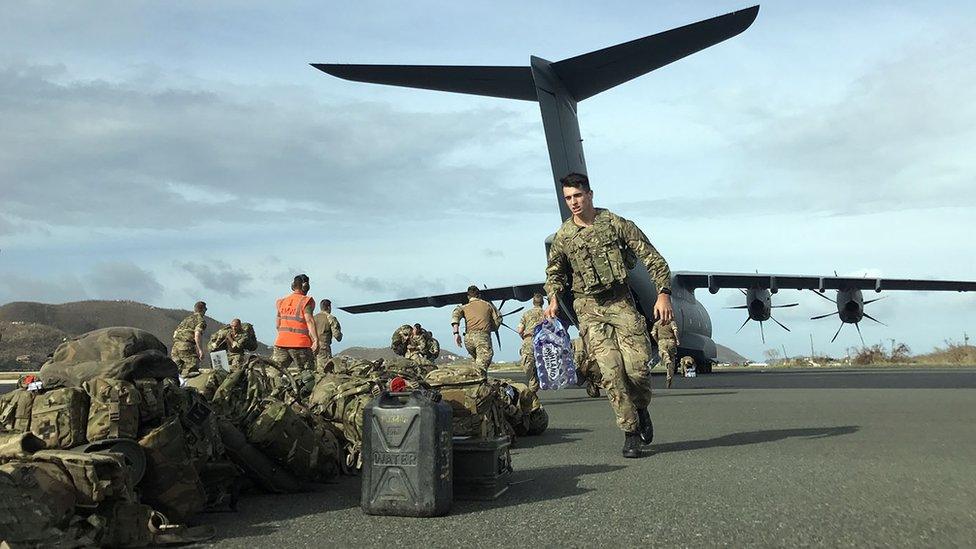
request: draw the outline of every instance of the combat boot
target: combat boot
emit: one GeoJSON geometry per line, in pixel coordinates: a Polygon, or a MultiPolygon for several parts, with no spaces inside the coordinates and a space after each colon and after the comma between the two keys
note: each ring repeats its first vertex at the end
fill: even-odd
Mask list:
{"type": "Polygon", "coordinates": [[[625,440],[622,452],[623,457],[628,458],[636,458],[640,457],[641,451],[641,437],[639,433],[625,433],[625,440]]]}
{"type": "Polygon", "coordinates": [[[586,391],[587,395],[592,398],[596,398],[600,397],[600,391],[599,386],[592,382],[587,383],[586,391]]]}
{"type": "Polygon", "coordinates": [[[637,410],[639,423],[639,434],[640,438],[644,444],[649,444],[652,442],[654,434],[653,425],[648,409],[645,407],[637,410]]]}

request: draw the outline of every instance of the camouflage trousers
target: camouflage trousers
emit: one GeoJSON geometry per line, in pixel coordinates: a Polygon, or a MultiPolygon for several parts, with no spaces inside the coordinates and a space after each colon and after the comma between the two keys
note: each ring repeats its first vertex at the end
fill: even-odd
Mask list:
{"type": "Polygon", "coordinates": [[[272,351],[271,360],[281,369],[288,368],[293,362],[300,371],[310,371],[315,369],[316,360],[312,352],[311,348],[288,348],[275,346],[272,351]]]}
{"type": "Polygon", "coordinates": [[[674,340],[667,339],[658,342],[658,351],[661,363],[666,369],[666,376],[669,381],[674,377],[676,367],[677,351],[677,346],[674,340]]]}
{"type": "Polygon", "coordinates": [[[493,356],[493,350],[490,332],[466,332],[464,336],[464,344],[466,349],[474,360],[475,365],[487,370],[492,362],[493,356]]]}
{"type": "Polygon", "coordinates": [[[181,374],[184,378],[192,374],[199,374],[200,361],[195,350],[174,347],[171,352],[171,358],[177,365],[181,374]]]}
{"type": "Polygon", "coordinates": [[[538,396],[539,387],[538,374],[536,368],[533,343],[533,337],[525,337],[523,341],[520,351],[522,369],[526,373],[528,390],[532,395],[531,410],[538,409],[541,405],[538,396]]]}
{"type": "Polygon", "coordinates": [[[241,369],[247,358],[244,353],[234,353],[228,352],[228,361],[231,372],[241,369]]]}
{"type": "Polygon", "coordinates": [[[326,343],[321,340],[319,342],[320,347],[315,356],[315,363],[317,371],[325,372],[327,363],[333,356],[331,345],[331,342],[326,343]]]}
{"type": "Polygon", "coordinates": [[[602,383],[616,416],[618,426],[624,431],[632,433],[640,429],[636,410],[648,406],[651,396],[650,373],[648,367],[651,349],[647,326],[644,317],[638,313],[630,295],[622,292],[607,297],[577,296],[574,301],[574,306],[579,322],[580,332],[588,351],[595,360],[603,379],[602,383]]]}
{"type": "Polygon", "coordinates": [[[421,352],[408,349],[405,354],[405,358],[413,361],[417,364],[421,366],[433,366],[434,363],[426,356],[421,352]]]}

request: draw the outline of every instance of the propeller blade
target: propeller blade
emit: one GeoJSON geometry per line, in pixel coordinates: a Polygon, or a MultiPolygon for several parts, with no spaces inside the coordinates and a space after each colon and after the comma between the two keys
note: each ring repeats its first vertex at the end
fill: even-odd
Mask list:
{"type": "Polygon", "coordinates": [[[765,342],[764,331],[763,326],[763,322],[761,321],[759,321],[759,325],[761,334],[761,339],[764,344],[765,342]]]}
{"type": "Polygon", "coordinates": [[[831,343],[833,343],[837,338],[839,334],[839,333],[843,327],[844,323],[842,322],[839,327],[837,331],[831,340],[831,343]]]}
{"type": "Polygon", "coordinates": [[[724,309],[748,309],[749,306],[747,305],[743,305],[741,306],[736,306],[724,307],[724,309]]]}
{"type": "Polygon", "coordinates": [[[502,300],[502,301],[498,308],[499,312],[502,308],[503,310],[504,305],[507,301],[508,299],[506,298],[502,300]]]}
{"type": "Polygon", "coordinates": [[[871,316],[866,313],[863,313],[863,316],[875,322],[884,326],[888,326],[887,325],[871,316]]]}
{"type": "Polygon", "coordinates": [[[496,339],[497,342],[498,344],[500,350],[502,346],[501,344],[500,335],[498,330],[495,330],[494,332],[496,339]]]}
{"type": "Polygon", "coordinates": [[[501,325],[501,326],[505,327],[510,330],[514,333],[518,334],[518,332],[514,329],[509,326],[503,322],[501,325]]]}
{"type": "Polygon", "coordinates": [[[813,293],[822,298],[833,303],[836,303],[836,300],[831,299],[818,291],[814,290],[811,290],[813,293]]]}
{"type": "Polygon", "coordinates": [[[890,296],[883,296],[877,298],[866,301],[864,301],[864,305],[866,305],[874,302],[879,301],[888,297],[890,296]]]}
{"type": "Polygon", "coordinates": [[[799,303],[792,303],[792,304],[772,305],[771,308],[783,308],[794,307],[799,306],[799,303]]]}
{"type": "Polygon", "coordinates": [[[741,293],[745,296],[748,296],[747,292],[744,290],[740,288],[741,289],[739,289],[741,293]]]}
{"type": "Polygon", "coordinates": [[[865,345],[864,339],[859,327],[859,323],[854,323],[855,326],[862,343],[862,347],[866,346],[865,345]]]}
{"type": "Polygon", "coordinates": [[[820,319],[828,317],[835,315],[837,315],[840,313],[837,311],[831,313],[817,316],[811,317],[811,320],[820,319]]]}
{"type": "Polygon", "coordinates": [[[526,307],[523,306],[508,312],[501,315],[502,317],[503,318],[521,311],[526,307]]]}
{"type": "Polygon", "coordinates": [[[736,333],[739,333],[744,326],[751,320],[749,319],[751,318],[747,317],[736,333]]]}
{"type": "Polygon", "coordinates": [[[791,330],[779,321],[773,317],[771,315],[770,320],[772,320],[773,321],[785,330],[789,332],[791,332],[791,330]]]}

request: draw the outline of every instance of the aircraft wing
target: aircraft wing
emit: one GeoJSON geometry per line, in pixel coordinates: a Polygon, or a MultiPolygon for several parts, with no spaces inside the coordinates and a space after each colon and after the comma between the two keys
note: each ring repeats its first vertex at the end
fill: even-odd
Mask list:
{"type": "MultiPolygon", "coordinates": [[[[448,305],[459,305],[467,302],[467,292],[462,292],[422,297],[409,298],[376,303],[338,307],[342,310],[354,314],[431,307],[442,307],[448,305]]],[[[481,290],[481,298],[490,301],[515,300],[524,302],[531,299],[534,293],[543,293],[543,282],[511,286],[499,287],[481,290]]]]}
{"type": "Polygon", "coordinates": [[[812,290],[851,290],[855,289],[880,291],[887,290],[942,291],[976,291],[976,281],[948,281],[944,280],[827,276],[791,275],[785,274],[701,272],[680,271],[673,274],[676,284],[688,289],[707,288],[712,294],[723,288],[756,288],[774,291],[781,289],[812,290]]]}

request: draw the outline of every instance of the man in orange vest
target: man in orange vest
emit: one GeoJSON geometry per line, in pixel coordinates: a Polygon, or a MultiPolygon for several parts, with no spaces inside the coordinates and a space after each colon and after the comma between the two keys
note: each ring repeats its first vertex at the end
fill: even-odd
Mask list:
{"type": "Polygon", "coordinates": [[[319,346],[317,331],[313,315],[315,304],[314,299],[307,295],[310,288],[309,277],[301,273],[294,278],[292,286],[292,293],[276,301],[277,309],[276,326],[278,331],[271,358],[281,369],[286,368],[294,362],[300,370],[315,370],[315,355],[319,346]]]}

